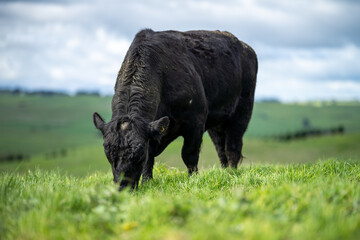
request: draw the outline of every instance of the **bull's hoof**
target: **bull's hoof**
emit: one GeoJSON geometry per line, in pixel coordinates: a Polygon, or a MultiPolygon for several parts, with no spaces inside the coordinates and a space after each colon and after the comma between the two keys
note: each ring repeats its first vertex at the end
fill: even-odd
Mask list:
{"type": "Polygon", "coordinates": [[[193,176],[191,175],[196,174],[198,173],[198,167],[196,166],[194,167],[190,167],[188,168],[188,172],[189,176],[193,176]]]}

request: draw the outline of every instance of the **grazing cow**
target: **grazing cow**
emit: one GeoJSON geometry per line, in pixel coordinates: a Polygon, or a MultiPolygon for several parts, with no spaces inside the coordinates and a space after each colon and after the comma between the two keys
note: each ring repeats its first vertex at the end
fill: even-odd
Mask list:
{"type": "Polygon", "coordinates": [[[147,29],[139,32],[135,37],[126,55],[118,74],[115,86],[115,92],[112,102],[112,118],[107,124],[98,113],[94,113],[93,118],[94,125],[102,132],[104,140],[104,148],[106,156],[111,165],[115,183],[119,181],[119,176],[123,176],[120,182],[120,190],[130,184],[132,188],[137,187],[141,174],[144,181],[152,178],[154,159],[175,139],[179,136],[183,136],[182,158],[190,175],[198,170],[198,162],[203,133],[207,130],[214,144],[223,167],[236,167],[242,160],[243,135],[247,128],[252,113],[258,65],[256,53],[250,46],[239,40],[229,32],[213,31],[190,31],[186,32],[170,31],[157,32],[147,29]]]}

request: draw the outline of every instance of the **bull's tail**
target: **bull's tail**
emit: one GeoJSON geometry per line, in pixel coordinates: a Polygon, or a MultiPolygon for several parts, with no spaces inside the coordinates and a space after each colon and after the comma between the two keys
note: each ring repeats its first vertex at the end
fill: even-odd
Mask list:
{"type": "Polygon", "coordinates": [[[243,59],[247,59],[242,61],[242,67],[243,71],[242,76],[242,82],[241,101],[240,103],[243,107],[243,111],[242,115],[246,124],[249,122],[251,117],[254,103],[254,97],[256,85],[257,76],[258,68],[258,63],[257,56],[254,50],[247,44],[242,42],[244,49],[244,54],[243,59]]]}

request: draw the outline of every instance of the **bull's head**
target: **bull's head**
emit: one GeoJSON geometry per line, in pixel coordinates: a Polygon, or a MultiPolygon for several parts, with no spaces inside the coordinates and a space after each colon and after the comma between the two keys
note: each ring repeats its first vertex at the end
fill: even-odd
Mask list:
{"type": "Polygon", "coordinates": [[[93,113],[93,120],[95,127],[101,131],[104,141],[104,150],[107,158],[112,168],[115,183],[119,182],[119,177],[123,176],[120,183],[120,190],[129,185],[133,188],[137,187],[144,164],[147,160],[149,140],[154,139],[159,140],[165,133],[169,125],[169,117],[163,117],[144,126],[143,122],[138,124],[128,118],[120,118],[106,123],[98,113],[93,113]]]}

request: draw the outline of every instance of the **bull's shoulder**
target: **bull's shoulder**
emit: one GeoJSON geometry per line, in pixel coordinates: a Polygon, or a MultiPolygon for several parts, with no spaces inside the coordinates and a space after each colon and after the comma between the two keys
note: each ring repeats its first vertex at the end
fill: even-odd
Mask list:
{"type": "Polygon", "coordinates": [[[154,33],[155,32],[151,29],[147,28],[145,29],[140,30],[137,34],[136,33],[135,39],[141,39],[146,38],[147,35],[154,33]]]}
{"type": "Polygon", "coordinates": [[[236,36],[235,36],[229,32],[225,31],[221,31],[217,30],[213,31],[205,30],[194,30],[181,33],[187,36],[191,36],[196,38],[200,37],[211,38],[229,38],[235,41],[239,41],[236,36]]]}

